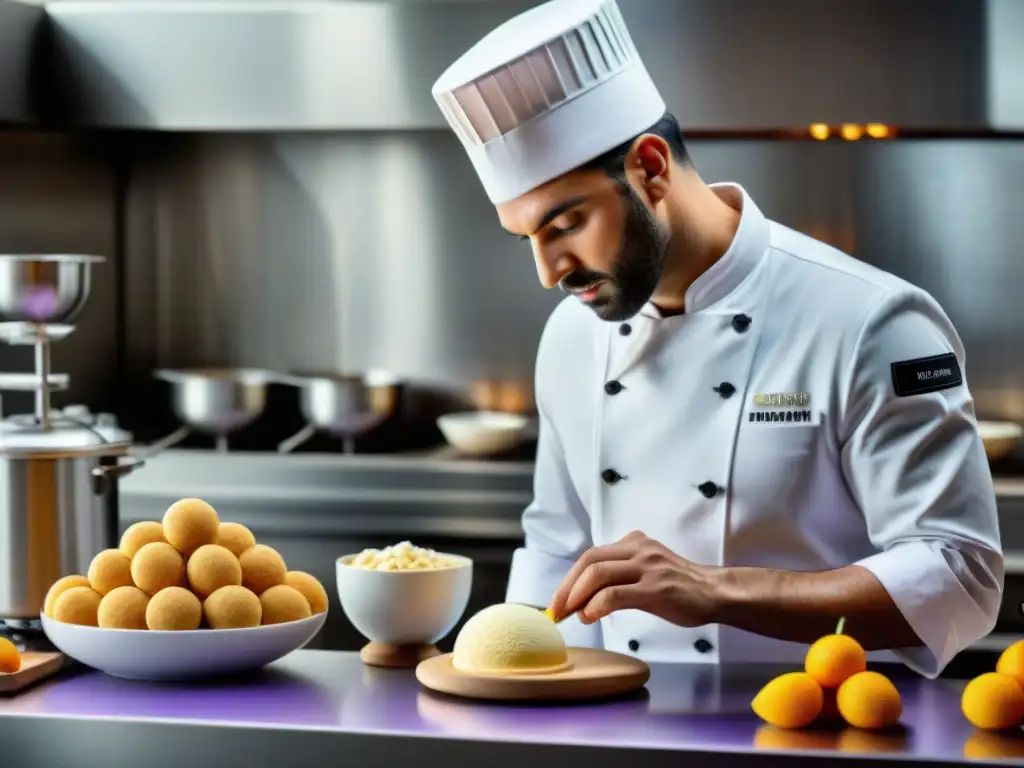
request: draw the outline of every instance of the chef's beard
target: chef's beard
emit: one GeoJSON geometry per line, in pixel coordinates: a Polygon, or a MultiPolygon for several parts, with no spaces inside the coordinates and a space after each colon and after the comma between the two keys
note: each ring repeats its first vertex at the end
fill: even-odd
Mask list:
{"type": "Polygon", "coordinates": [[[661,277],[669,250],[670,236],[661,223],[648,209],[632,187],[626,181],[616,181],[626,209],[621,248],[615,259],[610,274],[579,268],[563,278],[559,284],[564,291],[580,290],[604,280],[600,295],[588,304],[601,319],[610,322],[620,322],[635,316],[651,298],[661,277]]]}

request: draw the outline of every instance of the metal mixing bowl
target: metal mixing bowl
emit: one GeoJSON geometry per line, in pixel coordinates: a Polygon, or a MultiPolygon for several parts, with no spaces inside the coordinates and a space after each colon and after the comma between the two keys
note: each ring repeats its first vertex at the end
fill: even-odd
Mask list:
{"type": "Polygon", "coordinates": [[[398,399],[398,380],[389,374],[375,372],[364,375],[348,375],[325,372],[308,372],[282,377],[280,381],[300,388],[300,407],[308,422],[329,433],[341,437],[359,436],[379,425],[394,412],[398,399]]]}
{"type": "Polygon", "coordinates": [[[344,374],[332,372],[305,372],[278,376],[276,382],[297,387],[299,391],[300,408],[307,422],[306,427],[280,444],[279,451],[289,452],[310,438],[318,430],[343,439],[345,453],[354,451],[354,439],[377,427],[395,412],[399,401],[400,383],[396,377],[386,371],[372,371],[365,374],[344,374]]]}
{"type": "Polygon", "coordinates": [[[102,263],[105,258],[98,256],[67,254],[0,254],[0,322],[26,322],[44,324],[63,324],[71,322],[80,312],[88,299],[91,286],[91,268],[93,264],[102,263]]]}
{"type": "Polygon", "coordinates": [[[250,424],[262,413],[266,404],[267,385],[274,379],[269,372],[257,369],[204,368],[203,369],[159,370],[153,374],[158,378],[168,382],[173,386],[172,405],[177,416],[185,425],[199,431],[219,436],[224,436],[250,424]]]}

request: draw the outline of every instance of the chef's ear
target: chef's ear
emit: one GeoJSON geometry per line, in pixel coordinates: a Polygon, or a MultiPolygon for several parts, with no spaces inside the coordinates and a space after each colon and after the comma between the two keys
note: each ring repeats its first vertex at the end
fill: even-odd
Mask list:
{"type": "Polygon", "coordinates": [[[670,187],[672,166],[670,149],[664,139],[654,134],[644,134],[636,139],[627,158],[627,168],[634,173],[639,186],[645,191],[652,203],[656,203],[667,197],[670,187]]]}

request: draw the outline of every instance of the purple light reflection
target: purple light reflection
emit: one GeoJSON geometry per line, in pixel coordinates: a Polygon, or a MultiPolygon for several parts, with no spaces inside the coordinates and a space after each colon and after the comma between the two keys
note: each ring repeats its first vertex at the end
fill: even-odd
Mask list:
{"type": "Polygon", "coordinates": [[[53,317],[58,307],[58,297],[56,291],[51,286],[35,286],[27,289],[20,299],[20,313],[34,322],[43,322],[53,317]]]}
{"type": "Polygon", "coordinates": [[[279,671],[265,670],[248,676],[218,681],[187,683],[154,683],[119,679],[100,673],[82,673],[55,685],[43,686],[37,693],[47,713],[73,715],[91,714],[100,717],[127,716],[145,718],[265,723],[281,725],[334,726],[339,720],[340,701],[331,691],[299,676],[279,671]]]}
{"type": "Polygon", "coordinates": [[[89,670],[69,675],[0,702],[0,715],[46,715],[106,718],[142,718],[241,723],[263,726],[319,728],[332,731],[457,738],[468,740],[601,745],[653,749],[732,752],[767,750],[795,753],[824,750],[863,755],[897,754],[937,760],[962,760],[964,756],[1024,756],[1024,740],[975,732],[960,713],[960,685],[953,681],[933,681],[891,674],[904,699],[903,729],[878,735],[847,728],[830,731],[779,731],[762,724],[748,707],[755,692],[774,674],[758,667],[721,668],[710,665],[652,665],[652,677],[644,692],[617,700],[546,705],[476,702],[433,693],[419,686],[412,670],[386,670],[363,666],[357,655],[301,650],[256,674],[221,681],[190,684],[157,684],[119,680],[89,670]]]}

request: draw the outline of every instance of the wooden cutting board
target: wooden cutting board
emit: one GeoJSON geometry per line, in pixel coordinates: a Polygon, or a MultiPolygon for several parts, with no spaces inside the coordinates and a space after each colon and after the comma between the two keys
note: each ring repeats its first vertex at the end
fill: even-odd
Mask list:
{"type": "Polygon", "coordinates": [[[650,678],[650,669],[645,662],[625,655],[599,649],[569,648],[568,653],[572,668],[561,672],[532,675],[473,674],[458,670],[452,664],[452,654],[446,654],[422,661],[416,668],[416,678],[427,688],[442,693],[469,698],[505,701],[547,701],[601,698],[626,693],[643,687],[650,678]]]}
{"type": "Polygon", "coordinates": [[[21,655],[22,661],[21,669],[14,673],[0,673],[0,695],[16,693],[26,687],[55,674],[63,668],[66,659],[62,653],[50,652],[26,652],[21,655]]]}

